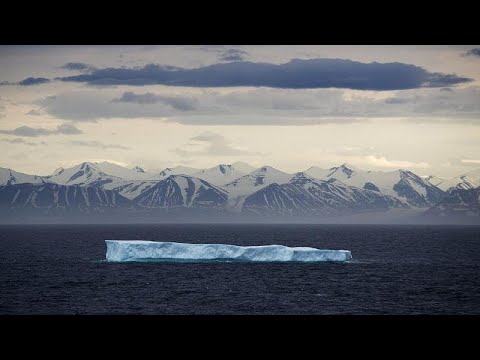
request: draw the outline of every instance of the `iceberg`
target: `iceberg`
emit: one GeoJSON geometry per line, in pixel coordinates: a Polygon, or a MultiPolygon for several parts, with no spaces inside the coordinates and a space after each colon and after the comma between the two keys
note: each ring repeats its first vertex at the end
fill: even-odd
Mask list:
{"type": "Polygon", "coordinates": [[[106,257],[107,262],[149,262],[154,261],[187,262],[222,261],[261,262],[320,262],[329,261],[344,262],[352,259],[351,251],[345,250],[324,250],[308,247],[290,247],[279,245],[255,246],[240,246],[224,244],[198,244],[133,240],[105,240],[107,248],[106,257]]]}

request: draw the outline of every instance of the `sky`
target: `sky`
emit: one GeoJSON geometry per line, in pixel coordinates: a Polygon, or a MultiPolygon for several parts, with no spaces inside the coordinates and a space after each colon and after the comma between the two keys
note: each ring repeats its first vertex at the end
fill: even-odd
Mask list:
{"type": "Polygon", "coordinates": [[[69,167],[85,161],[108,161],[129,167],[139,166],[152,172],[179,165],[203,168],[243,161],[257,167],[268,165],[289,173],[306,170],[311,166],[327,168],[347,163],[362,169],[387,171],[403,168],[419,174],[452,177],[480,167],[480,46],[266,46],[228,45],[150,46],[0,46],[0,166],[31,174],[48,175],[59,167],[69,167]]]}

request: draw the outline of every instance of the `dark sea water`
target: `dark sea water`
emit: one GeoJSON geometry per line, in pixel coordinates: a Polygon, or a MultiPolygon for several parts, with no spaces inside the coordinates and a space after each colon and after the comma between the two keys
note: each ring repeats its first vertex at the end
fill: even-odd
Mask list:
{"type": "Polygon", "coordinates": [[[251,225],[42,225],[21,226],[0,226],[0,314],[480,314],[480,227],[427,226],[251,225]],[[137,239],[199,243],[224,243],[242,245],[256,245],[277,244],[351,250],[354,260],[347,263],[105,263],[105,239],[137,239]]]}

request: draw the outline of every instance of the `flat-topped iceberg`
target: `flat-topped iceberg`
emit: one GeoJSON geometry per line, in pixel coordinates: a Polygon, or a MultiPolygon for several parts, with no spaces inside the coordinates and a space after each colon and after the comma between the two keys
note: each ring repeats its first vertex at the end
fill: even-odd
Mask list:
{"type": "Polygon", "coordinates": [[[107,245],[106,260],[110,262],[156,261],[196,262],[201,261],[232,261],[255,262],[313,262],[334,261],[343,262],[352,259],[351,251],[346,250],[324,250],[307,247],[290,247],[279,245],[255,246],[240,246],[224,244],[197,244],[132,240],[105,240],[107,245]]]}

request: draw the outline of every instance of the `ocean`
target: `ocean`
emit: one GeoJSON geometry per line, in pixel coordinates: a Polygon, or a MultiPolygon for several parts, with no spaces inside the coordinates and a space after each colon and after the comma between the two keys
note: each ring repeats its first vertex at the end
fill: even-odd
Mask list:
{"type": "Polygon", "coordinates": [[[156,225],[0,225],[0,314],[301,314],[480,314],[480,226],[336,225],[245,225],[215,225],[163,224],[156,225]],[[105,261],[105,239],[135,239],[197,243],[221,243],[241,245],[262,245],[275,244],[351,250],[353,259],[350,263],[125,263],[109,263],[105,261]]]}

